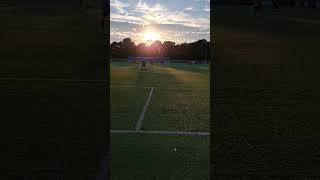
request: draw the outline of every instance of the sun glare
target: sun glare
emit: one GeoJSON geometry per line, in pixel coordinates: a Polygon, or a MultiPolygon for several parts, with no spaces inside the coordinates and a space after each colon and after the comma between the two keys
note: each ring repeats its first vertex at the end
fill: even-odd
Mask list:
{"type": "Polygon", "coordinates": [[[152,32],[145,32],[144,35],[144,40],[147,42],[153,41],[152,42],[160,39],[160,35],[156,33],[152,32]]]}

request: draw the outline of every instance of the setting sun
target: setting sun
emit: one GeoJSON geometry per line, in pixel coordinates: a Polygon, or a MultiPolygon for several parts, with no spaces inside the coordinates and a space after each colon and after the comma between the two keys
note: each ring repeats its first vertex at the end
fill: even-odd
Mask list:
{"type": "Polygon", "coordinates": [[[155,41],[160,39],[160,35],[156,33],[152,32],[145,32],[144,35],[144,39],[146,42],[151,41],[155,41]]]}

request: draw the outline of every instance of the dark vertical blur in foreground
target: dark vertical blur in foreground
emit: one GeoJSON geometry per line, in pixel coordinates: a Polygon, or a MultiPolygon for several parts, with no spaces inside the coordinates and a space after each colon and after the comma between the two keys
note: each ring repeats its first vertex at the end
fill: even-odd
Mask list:
{"type": "Polygon", "coordinates": [[[257,179],[261,175],[265,179],[287,179],[294,176],[300,179],[306,176],[320,176],[320,141],[319,127],[320,107],[318,101],[320,95],[319,76],[320,9],[300,8],[283,6],[275,12],[271,7],[264,6],[259,16],[254,16],[252,6],[230,6],[226,5],[213,7],[213,38],[214,46],[213,93],[213,104],[212,147],[211,152],[213,164],[213,173],[217,179],[257,179]]]}
{"type": "Polygon", "coordinates": [[[42,1],[2,0],[0,4],[0,60],[0,117],[1,121],[0,140],[0,179],[55,179],[59,177],[65,179],[94,179],[99,172],[107,152],[107,88],[106,81],[107,71],[105,37],[102,21],[102,1],[95,0],[42,1]]]}

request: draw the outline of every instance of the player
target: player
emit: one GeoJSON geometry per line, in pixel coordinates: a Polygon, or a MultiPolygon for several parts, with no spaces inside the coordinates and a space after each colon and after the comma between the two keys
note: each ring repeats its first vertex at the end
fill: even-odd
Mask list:
{"type": "Polygon", "coordinates": [[[152,71],[153,71],[153,67],[154,63],[153,61],[150,61],[150,65],[149,69],[152,71]]]}
{"type": "Polygon", "coordinates": [[[145,70],[147,70],[146,67],[146,63],[147,62],[143,61],[142,62],[141,70],[147,71],[145,70]]]}

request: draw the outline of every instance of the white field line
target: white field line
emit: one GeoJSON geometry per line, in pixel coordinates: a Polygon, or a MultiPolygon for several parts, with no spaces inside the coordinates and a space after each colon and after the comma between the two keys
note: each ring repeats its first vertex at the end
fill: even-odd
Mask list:
{"type": "Polygon", "coordinates": [[[151,98],[154,90],[154,87],[152,87],[149,94],[146,102],[140,115],[137,123],[135,128],[137,132],[139,130],[140,130],[142,125],[145,113],[150,103],[151,98]]]}
{"type": "Polygon", "coordinates": [[[191,135],[206,136],[210,136],[210,132],[193,132],[177,131],[153,131],[137,130],[110,130],[110,133],[128,134],[159,134],[176,135],[191,135]]]}
{"type": "Polygon", "coordinates": [[[205,67],[200,67],[198,68],[205,69],[210,69],[205,67]]]}
{"type": "Polygon", "coordinates": [[[69,82],[101,82],[105,83],[109,81],[105,80],[83,80],[73,79],[69,79],[53,78],[0,78],[0,80],[6,80],[23,81],[52,81],[69,82]]]}

